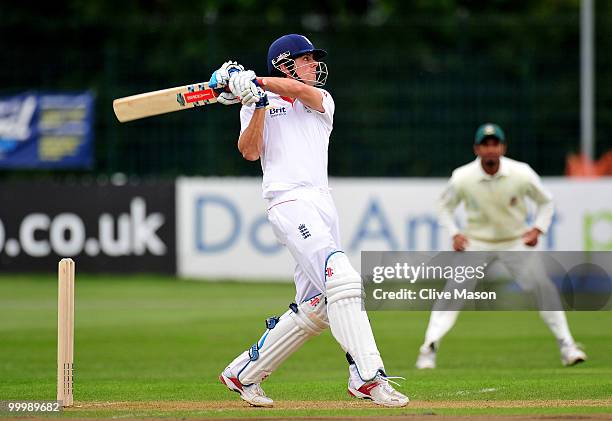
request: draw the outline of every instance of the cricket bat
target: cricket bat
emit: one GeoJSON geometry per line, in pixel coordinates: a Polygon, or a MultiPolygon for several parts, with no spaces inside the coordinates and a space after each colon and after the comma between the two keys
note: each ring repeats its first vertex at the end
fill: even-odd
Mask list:
{"type": "Polygon", "coordinates": [[[208,87],[208,82],[194,84],[154,91],[135,95],[113,100],[113,108],[116,116],[121,123],[157,115],[183,110],[215,103],[220,92],[214,89],[208,87]]]}

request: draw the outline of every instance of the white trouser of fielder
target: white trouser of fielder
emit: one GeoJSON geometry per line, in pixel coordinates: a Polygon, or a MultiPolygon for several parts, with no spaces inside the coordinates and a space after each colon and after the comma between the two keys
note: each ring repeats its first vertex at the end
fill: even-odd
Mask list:
{"type": "MultiPolygon", "coordinates": [[[[533,258],[525,259],[524,253],[503,253],[503,251],[529,251],[534,249],[523,243],[522,238],[509,242],[491,243],[470,239],[466,251],[490,252],[486,260],[490,263],[497,260],[504,266],[523,290],[534,292],[540,308],[562,308],[558,291],[548,276],[543,266],[534,253],[533,258]]],[[[431,313],[425,337],[424,345],[437,344],[452,327],[456,321],[459,311],[453,310],[443,310],[434,305],[434,309],[431,313]]],[[[564,311],[541,310],[540,315],[558,341],[560,346],[573,344],[574,340],[570,332],[564,311]]],[[[475,282],[470,283],[466,282],[461,287],[472,290],[477,286],[475,282]]],[[[454,288],[452,279],[446,286],[454,288]]]]}
{"type": "Polygon", "coordinates": [[[329,322],[334,336],[344,350],[352,356],[362,379],[366,381],[375,377],[379,370],[385,370],[373,336],[367,314],[362,309],[362,291],[361,279],[341,250],[337,211],[329,191],[313,188],[297,188],[278,195],[269,201],[268,218],[278,240],[288,248],[296,262],[295,276],[297,312],[282,316],[272,329],[268,329],[260,341],[236,358],[228,367],[229,371],[244,384],[259,383],[309,338],[318,334],[329,322]],[[303,312],[314,322],[315,329],[309,329],[299,325],[303,312]],[[324,307],[318,305],[314,311],[306,304],[311,302],[312,297],[321,297],[324,307]]]}

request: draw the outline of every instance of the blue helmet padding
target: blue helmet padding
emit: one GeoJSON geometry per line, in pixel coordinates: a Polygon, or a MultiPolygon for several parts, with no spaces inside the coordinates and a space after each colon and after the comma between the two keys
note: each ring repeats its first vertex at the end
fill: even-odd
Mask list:
{"type": "Polygon", "coordinates": [[[289,34],[281,37],[274,41],[269,47],[267,59],[268,71],[270,75],[278,74],[280,72],[273,66],[272,61],[280,55],[286,52],[290,53],[289,57],[294,59],[299,56],[308,53],[312,53],[315,60],[319,60],[327,55],[327,51],[320,49],[316,49],[312,43],[305,36],[297,34],[289,34]]]}

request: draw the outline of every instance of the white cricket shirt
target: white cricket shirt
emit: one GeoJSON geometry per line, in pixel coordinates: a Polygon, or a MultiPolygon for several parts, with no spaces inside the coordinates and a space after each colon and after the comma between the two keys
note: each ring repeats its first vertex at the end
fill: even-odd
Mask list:
{"type": "MultiPolygon", "coordinates": [[[[269,107],[266,111],[263,136],[263,150],[260,158],[263,174],[262,188],[264,198],[272,198],[277,194],[298,187],[314,187],[324,189],[328,189],[328,179],[327,172],[329,139],[333,126],[334,101],[327,91],[320,89],[323,95],[323,113],[309,108],[299,101],[268,92],[269,107]]],[[[241,121],[241,134],[247,128],[252,117],[255,106],[242,106],[240,115],[241,121]]]]}
{"type": "Polygon", "coordinates": [[[460,203],[464,204],[467,216],[467,224],[462,233],[469,238],[487,242],[497,242],[510,241],[518,238],[528,230],[527,219],[528,208],[526,198],[532,199],[538,207],[533,225],[544,233],[549,229],[554,210],[551,194],[545,190],[538,175],[528,164],[513,160],[502,156],[499,171],[494,175],[487,174],[482,167],[480,158],[455,170],[440,200],[439,209],[441,224],[447,228],[452,236],[460,232],[454,221],[453,212],[460,203]]]}

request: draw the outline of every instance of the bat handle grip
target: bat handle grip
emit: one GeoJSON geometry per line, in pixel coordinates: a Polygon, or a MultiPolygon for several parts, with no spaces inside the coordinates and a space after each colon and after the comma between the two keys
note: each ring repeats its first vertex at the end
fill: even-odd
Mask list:
{"type": "Polygon", "coordinates": [[[217,96],[225,92],[230,93],[231,91],[228,86],[223,88],[214,88],[213,90],[217,96]]]}

